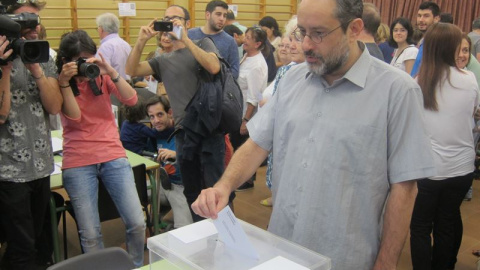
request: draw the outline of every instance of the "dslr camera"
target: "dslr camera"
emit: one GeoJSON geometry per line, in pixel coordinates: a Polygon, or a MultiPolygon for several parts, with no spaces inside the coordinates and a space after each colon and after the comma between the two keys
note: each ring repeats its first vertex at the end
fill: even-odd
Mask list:
{"type": "Polygon", "coordinates": [[[90,79],[94,79],[97,78],[100,74],[100,70],[98,66],[96,64],[92,63],[87,63],[85,58],[77,58],[76,62],[78,69],[78,76],[84,76],[90,79]]]}
{"type": "MultiPolygon", "coordinates": [[[[77,64],[78,74],[77,76],[83,76],[88,78],[89,80],[89,84],[92,91],[95,96],[98,96],[103,94],[101,90],[98,87],[95,81],[95,80],[100,74],[100,68],[94,63],[90,63],[86,62],[86,58],[79,58],[74,62],[77,64]]],[[[69,82],[69,84],[72,89],[73,94],[76,96],[80,95],[80,92],[76,83],[75,78],[71,78],[69,82]]]]}

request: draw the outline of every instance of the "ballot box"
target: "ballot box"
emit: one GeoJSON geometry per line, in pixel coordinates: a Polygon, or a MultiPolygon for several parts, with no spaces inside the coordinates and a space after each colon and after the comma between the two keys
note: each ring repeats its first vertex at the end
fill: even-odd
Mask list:
{"type": "Polygon", "coordinates": [[[181,269],[235,270],[252,269],[258,270],[271,269],[299,269],[326,270],[331,269],[331,262],[329,258],[273,234],[243,221],[238,220],[257,255],[257,259],[246,254],[249,252],[241,252],[226,245],[219,238],[212,221],[208,219],[175,230],[152,237],[147,239],[147,246],[149,250],[150,265],[160,260],[164,259],[181,269]],[[203,233],[210,230],[212,225],[214,231],[207,232],[207,236],[203,233]],[[183,239],[186,234],[188,239],[183,239]]]}

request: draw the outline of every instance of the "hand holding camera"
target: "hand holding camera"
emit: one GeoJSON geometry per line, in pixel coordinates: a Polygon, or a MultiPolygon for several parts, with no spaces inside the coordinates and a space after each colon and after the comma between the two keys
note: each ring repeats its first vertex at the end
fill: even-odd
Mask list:
{"type": "Polygon", "coordinates": [[[100,53],[102,60],[92,57],[88,58],[80,57],[74,61],[66,62],[62,67],[61,73],[58,78],[60,88],[66,88],[70,86],[75,96],[80,95],[74,76],[78,76],[85,77],[88,79],[90,87],[92,90],[94,95],[97,96],[102,94],[102,91],[98,87],[95,80],[100,74],[102,70],[102,74],[107,74],[111,76],[116,72],[108,63],[104,61],[103,57],[100,53]]]}
{"type": "Polygon", "coordinates": [[[92,79],[97,78],[100,73],[100,68],[95,64],[90,62],[86,62],[90,60],[89,59],[79,57],[77,60],[68,62],[63,65],[61,72],[58,78],[60,85],[67,85],[70,80],[75,76],[83,76],[92,79]]]}
{"type": "Polygon", "coordinates": [[[0,57],[3,61],[4,60],[8,59],[13,52],[13,50],[14,49],[10,48],[6,51],[5,51],[8,46],[10,43],[6,36],[4,36],[0,35],[0,57]]]}
{"type": "Polygon", "coordinates": [[[76,62],[68,62],[63,64],[62,69],[58,77],[58,81],[60,86],[64,86],[69,84],[70,79],[71,79],[76,75],[78,74],[78,70],[76,62]]]}
{"type": "Polygon", "coordinates": [[[139,33],[138,40],[138,41],[145,42],[146,42],[153,37],[157,35],[158,32],[154,30],[154,22],[157,20],[152,20],[149,24],[145,26],[141,26],[139,33]]]}
{"type": "Polygon", "coordinates": [[[88,58],[80,57],[76,60],[72,62],[65,63],[62,68],[62,72],[60,73],[59,80],[60,82],[64,80],[70,80],[74,76],[79,76],[86,77],[89,79],[93,79],[97,78],[100,74],[104,75],[105,73],[111,77],[115,77],[117,74],[116,70],[106,61],[101,53],[99,53],[100,59],[94,57],[88,58]]]}
{"type": "Polygon", "coordinates": [[[169,21],[155,21],[153,26],[155,31],[164,32],[173,32],[174,36],[173,34],[169,33],[170,37],[177,40],[181,40],[182,38],[183,27],[180,25],[174,25],[174,23],[169,21]]]}
{"type": "Polygon", "coordinates": [[[100,70],[100,74],[103,75],[107,75],[111,77],[111,78],[115,78],[118,74],[118,72],[107,62],[101,52],[97,54],[100,56],[100,59],[96,58],[91,58],[86,61],[88,62],[98,66],[100,70]]]}

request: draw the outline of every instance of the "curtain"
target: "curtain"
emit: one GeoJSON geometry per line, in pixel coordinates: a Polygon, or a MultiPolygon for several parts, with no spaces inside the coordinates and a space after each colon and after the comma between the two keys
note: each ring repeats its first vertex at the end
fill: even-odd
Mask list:
{"type": "MultiPolygon", "coordinates": [[[[454,24],[460,27],[466,33],[470,32],[473,20],[480,17],[480,1],[474,0],[432,0],[439,5],[441,12],[446,12],[451,13],[454,19],[454,24]]],[[[369,2],[374,4],[379,8],[383,23],[390,24],[396,17],[404,17],[409,18],[414,26],[416,25],[416,15],[420,4],[425,0],[364,0],[364,2],[369,2]]]]}

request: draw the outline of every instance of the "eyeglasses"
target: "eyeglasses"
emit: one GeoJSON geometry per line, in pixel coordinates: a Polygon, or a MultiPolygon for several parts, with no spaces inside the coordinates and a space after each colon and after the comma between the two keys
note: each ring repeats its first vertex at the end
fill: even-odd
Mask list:
{"type": "Polygon", "coordinates": [[[288,49],[291,47],[287,44],[288,45],[283,44],[279,44],[278,47],[281,49],[286,48],[284,49],[288,49]]]}
{"type": "Polygon", "coordinates": [[[165,17],[161,20],[168,22],[172,21],[176,19],[179,20],[183,20],[181,19],[185,20],[185,18],[184,17],[176,16],[167,17],[169,16],[165,17]]]}
{"type": "Polygon", "coordinates": [[[297,28],[294,30],[293,35],[297,41],[302,42],[303,42],[306,36],[310,37],[310,38],[313,42],[318,44],[321,43],[322,43],[323,39],[324,38],[333,32],[341,27],[343,25],[341,25],[337,27],[328,32],[325,33],[316,31],[310,34],[306,34],[306,31],[301,29],[297,28]]]}

